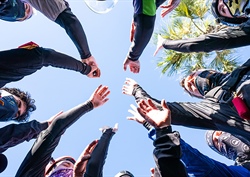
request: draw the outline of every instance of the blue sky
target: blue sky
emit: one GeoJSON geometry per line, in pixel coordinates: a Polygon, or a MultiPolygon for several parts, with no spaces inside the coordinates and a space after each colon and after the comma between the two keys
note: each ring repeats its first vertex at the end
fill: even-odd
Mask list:
{"type": "MultiPolygon", "coordinates": [[[[147,131],[142,126],[135,122],[127,120],[129,105],[135,102],[133,98],[122,94],[122,86],[126,77],[132,78],[136,81],[155,98],[170,101],[199,101],[196,99],[192,98],[183,92],[179,85],[179,76],[169,77],[161,75],[160,69],[157,69],[156,63],[161,55],[161,51],[157,57],[152,57],[155,47],[151,41],[140,58],[141,66],[141,70],[139,74],[133,74],[128,71],[124,73],[122,64],[130,45],[129,37],[130,28],[133,12],[132,1],[119,1],[113,10],[106,14],[95,14],[85,5],[84,1],[78,1],[68,0],[72,10],[80,20],[87,36],[91,52],[96,59],[101,69],[102,75],[100,79],[90,79],[76,72],[60,69],[50,67],[44,68],[32,75],[24,78],[23,80],[5,85],[9,87],[16,87],[29,92],[36,101],[37,109],[31,116],[30,120],[35,119],[43,122],[61,110],[65,111],[87,100],[95,89],[99,84],[108,85],[111,91],[110,99],[105,105],[86,114],[71,127],[66,132],[63,136],[59,145],[54,152],[52,156],[56,158],[63,155],[70,155],[77,159],[87,144],[100,137],[101,133],[98,129],[105,125],[112,126],[116,123],[119,123],[119,129],[111,142],[108,155],[104,169],[104,177],[112,177],[121,170],[129,170],[137,177],[150,177],[150,168],[155,166],[152,155],[153,148],[152,141],[147,138],[147,131]]],[[[13,48],[30,41],[35,42],[41,46],[54,49],[79,59],[79,55],[75,47],[63,29],[38,12],[30,21],[11,23],[0,21],[0,31],[1,37],[0,50],[5,50],[13,48]]],[[[210,157],[222,162],[232,165],[234,161],[230,161],[212,151],[206,144],[204,138],[204,131],[187,128],[180,126],[173,126],[173,129],[179,131],[183,139],[210,157]]],[[[26,154],[31,147],[34,141],[30,141],[21,144],[6,151],[9,162],[7,169],[0,176],[1,177],[13,177],[26,154]]],[[[160,29],[161,22],[160,15],[158,15],[155,30],[160,29]]],[[[12,122],[1,123],[0,127],[6,125],[12,122]]],[[[248,57],[246,53],[243,57],[248,57]]]]}

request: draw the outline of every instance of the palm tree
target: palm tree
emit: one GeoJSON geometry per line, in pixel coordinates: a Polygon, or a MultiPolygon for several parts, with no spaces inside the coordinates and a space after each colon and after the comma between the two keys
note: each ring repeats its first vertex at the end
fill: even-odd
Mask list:
{"type": "MultiPolygon", "coordinates": [[[[214,19],[210,13],[209,8],[211,4],[202,0],[182,0],[178,7],[170,14],[169,18],[166,19],[166,26],[154,34],[154,42],[156,42],[159,35],[164,38],[167,39],[177,40],[178,39],[198,37],[200,35],[218,31],[226,27],[222,25],[216,24],[214,19]]],[[[160,58],[157,64],[158,67],[162,68],[162,73],[170,76],[177,73],[188,74],[193,71],[198,69],[205,68],[212,68],[222,72],[229,72],[239,65],[237,60],[239,57],[235,55],[235,50],[230,50],[218,51],[207,53],[203,52],[197,53],[182,53],[170,50],[164,50],[164,56],[160,58]]]]}

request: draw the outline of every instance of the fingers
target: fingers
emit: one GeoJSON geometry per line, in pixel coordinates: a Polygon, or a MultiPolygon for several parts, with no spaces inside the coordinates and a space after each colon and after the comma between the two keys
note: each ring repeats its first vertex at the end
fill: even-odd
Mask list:
{"type": "MultiPolygon", "coordinates": [[[[146,113],[142,108],[138,107],[137,109],[138,113],[142,115],[143,117],[146,117],[146,113]]],[[[146,119],[147,118],[145,118],[145,119],[146,119]]]]}
{"type": "Polygon", "coordinates": [[[135,120],[133,121],[137,120],[133,117],[127,117],[127,120],[135,120]]]}
{"type": "Polygon", "coordinates": [[[133,21],[131,25],[130,38],[130,42],[132,42],[134,37],[135,27],[133,21]]]}
{"type": "Polygon", "coordinates": [[[86,154],[88,155],[83,155],[85,156],[81,157],[81,160],[82,162],[90,159],[91,155],[90,157],[90,154],[86,154]]]}
{"type": "Polygon", "coordinates": [[[102,86],[103,85],[99,85],[94,92],[96,95],[98,93],[102,86]]]}
{"type": "Polygon", "coordinates": [[[123,66],[124,71],[128,70],[127,69],[127,64],[125,62],[123,66]]]}
{"type": "Polygon", "coordinates": [[[156,56],[159,51],[164,47],[162,45],[156,49],[153,55],[154,56],[156,56]]]}
{"type": "Polygon", "coordinates": [[[97,92],[98,95],[101,96],[102,99],[106,100],[106,97],[110,94],[110,90],[108,90],[108,86],[103,86],[99,88],[97,92]]]}
{"type": "Polygon", "coordinates": [[[93,75],[95,78],[99,78],[101,75],[101,71],[98,67],[93,73],[93,75]]]}
{"type": "MultiPolygon", "coordinates": [[[[134,110],[130,110],[130,109],[127,111],[132,114],[133,116],[136,117],[137,110],[136,110],[136,112],[134,110]]],[[[136,108],[137,109],[137,108],[136,108]]],[[[131,120],[131,119],[130,119],[131,120]]]]}
{"type": "Polygon", "coordinates": [[[169,108],[166,103],[164,99],[161,100],[161,105],[163,108],[164,109],[168,109],[169,111],[169,108]]]}
{"type": "Polygon", "coordinates": [[[154,175],[155,169],[153,168],[150,169],[152,175],[154,175]]]}
{"type": "Polygon", "coordinates": [[[148,99],[148,105],[153,109],[157,109],[156,105],[155,105],[151,99],[148,99]]]}
{"type": "Polygon", "coordinates": [[[138,104],[139,108],[143,110],[144,111],[145,111],[147,106],[146,107],[146,103],[145,100],[141,100],[138,104]]]}
{"type": "Polygon", "coordinates": [[[103,101],[103,103],[106,103],[109,99],[110,98],[105,98],[103,101]]]}
{"type": "Polygon", "coordinates": [[[133,73],[139,73],[140,69],[140,68],[141,67],[137,66],[130,65],[130,71],[133,73]]]}
{"type": "Polygon", "coordinates": [[[98,140],[93,140],[85,149],[84,151],[89,153],[93,151],[94,147],[98,144],[98,140]]]}
{"type": "Polygon", "coordinates": [[[135,113],[137,111],[137,107],[135,105],[131,104],[130,105],[130,106],[135,113]]]}
{"type": "Polygon", "coordinates": [[[114,126],[112,131],[116,133],[118,130],[118,124],[117,122],[114,126]]]}
{"type": "MultiPolygon", "coordinates": [[[[143,111],[147,113],[148,112],[152,110],[153,109],[157,109],[155,106],[153,107],[150,105],[148,101],[150,100],[150,99],[147,101],[143,100],[139,102],[139,106],[143,111]]],[[[152,102],[151,104],[153,104],[152,102]]]]}
{"type": "Polygon", "coordinates": [[[125,72],[127,70],[127,66],[129,63],[128,57],[127,59],[126,57],[123,63],[123,68],[125,72]]]}
{"type": "Polygon", "coordinates": [[[122,88],[122,92],[125,94],[130,94],[130,92],[131,88],[127,87],[125,84],[122,88]]]}
{"type": "MultiPolygon", "coordinates": [[[[106,91],[108,90],[105,91],[107,92],[102,94],[102,98],[106,98],[110,93],[110,90],[106,91]]],[[[107,89],[108,89],[108,88],[107,87],[107,89]]]]}

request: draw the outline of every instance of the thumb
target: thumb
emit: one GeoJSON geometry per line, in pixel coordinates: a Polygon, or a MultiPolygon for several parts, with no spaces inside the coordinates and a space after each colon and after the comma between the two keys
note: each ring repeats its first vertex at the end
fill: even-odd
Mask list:
{"type": "Polygon", "coordinates": [[[126,71],[128,63],[126,62],[128,61],[124,62],[123,67],[124,71],[126,71]]]}
{"type": "Polygon", "coordinates": [[[169,107],[167,105],[165,100],[163,98],[161,101],[161,105],[163,108],[164,109],[168,109],[169,111],[169,107]]]}
{"type": "Polygon", "coordinates": [[[133,42],[134,35],[134,31],[131,30],[130,37],[130,42],[133,42]]]}
{"type": "Polygon", "coordinates": [[[89,154],[85,155],[81,158],[81,161],[85,161],[89,159],[90,159],[91,155],[89,154]]]}

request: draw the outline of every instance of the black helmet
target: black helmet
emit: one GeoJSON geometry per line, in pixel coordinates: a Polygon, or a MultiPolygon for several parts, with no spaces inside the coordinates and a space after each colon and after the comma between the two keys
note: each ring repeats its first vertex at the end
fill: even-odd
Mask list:
{"type": "Polygon", "coordinates": [[[128,171],[124,170],[122,171],[120,171],[117,175],[116,173],[115,177],[126,177],[124,176],[129,177],[134,177],[134,175],[128,171]]]}
{"type": "Polygon", "coordinates": [[[228,26],[237,26],[247,21],[248,19],[249,18],[243,17],[239,18],[235,17],[229,18],[230,17],[225,17],[220,14],[218,10],[218,1],[220,0],[213,0],[211,6],[211,11],[213,15],[216,19],[217,22],[220,23],[221,23],[228,26]]]}
{"type": "Polygon", "coordinates": [[[0,173],[1,173],[6,169],[8,162],[7,158],[4,154],[0,154],[0,173]]]}

